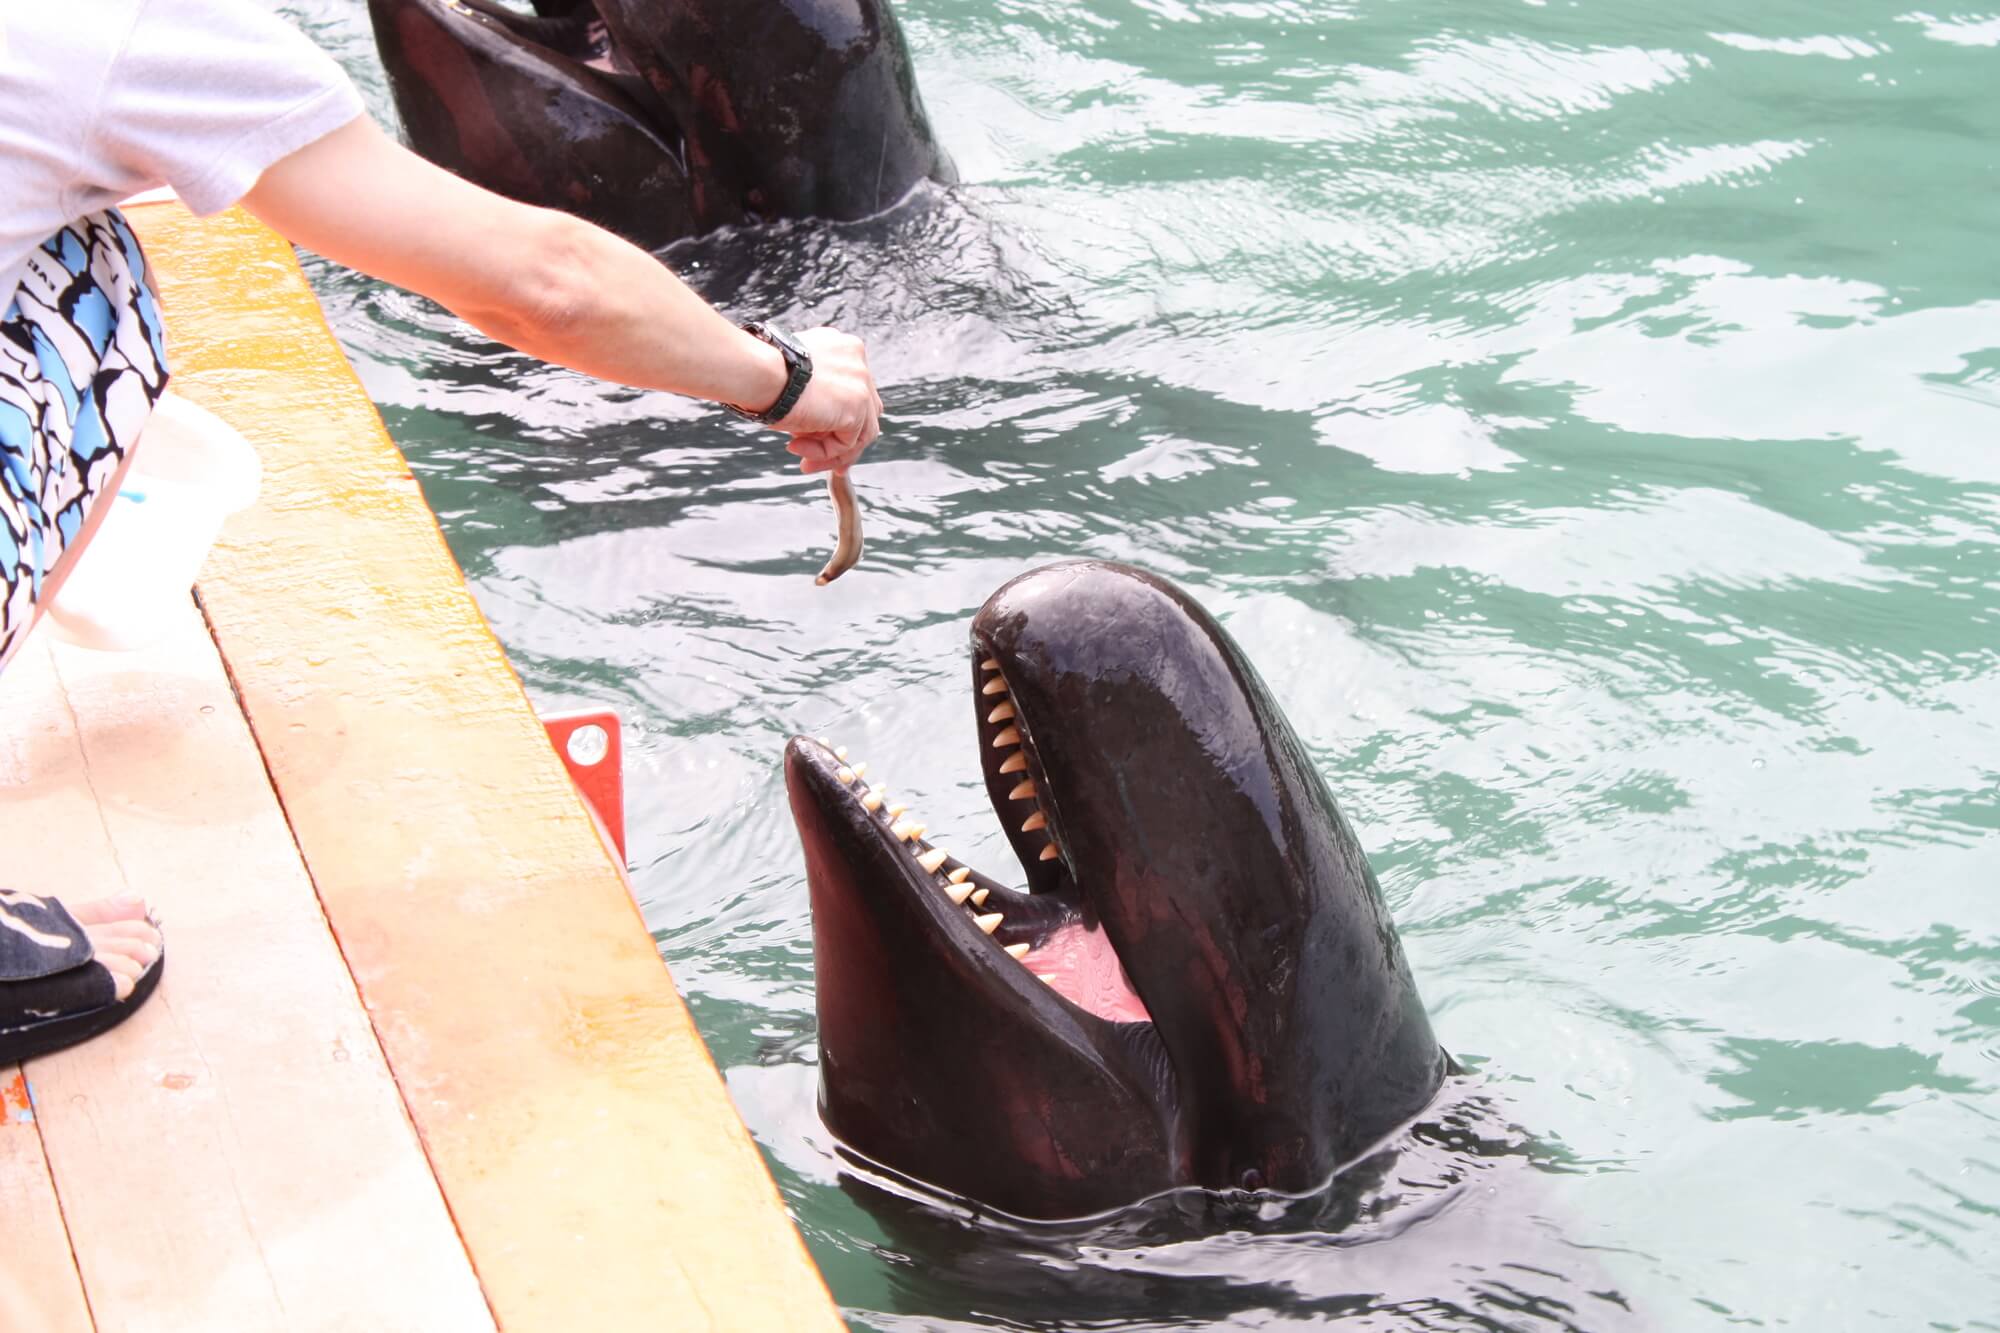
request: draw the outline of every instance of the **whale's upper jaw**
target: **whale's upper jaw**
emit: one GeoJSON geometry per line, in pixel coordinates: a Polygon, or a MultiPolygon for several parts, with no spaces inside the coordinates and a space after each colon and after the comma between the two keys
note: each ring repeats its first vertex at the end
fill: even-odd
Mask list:
{"type": "Polygon", "coordinates": [[[1192,1184],[1307,1190],[1424,1105],[1439,1086],[1445,1067],[1366,856],[1289,723],[1234,641],[1203,608],[1162,578],[1111,562],[1071,561],[1035,570],[996,590],[973,620],[973,651],[999,666],[1061,864],[1098,916],[1154,1022],[1175,1074],[1176,1131],[1187,1145],[1192,1184]]]}
{"type": "MultiPolygon", "coordinates": [[[[1164,581],[1121,565],[1076,561],[1034,571],[996,591],[973,621],[971,674],[980,760],[989,795],[1035,892],[1016,895],[973,875],[1003,919],[989,938],[951,900],[949,858],[932,873],[890,829],[861,827],[837,757],[801,740],[788,749],[787,770],[812,884],[821,1017],[823,1109],[833,1130],[865,1153],[931,1182],[1031,1216],[1074,1215],[1079,1196],[1105,1207],[1170,1184],[1307,1190],[1429,1100],[1444,1067],[1366,861],[1290,728],[1227,634],[1199,607],[1164,581]],[[957,1160],[915,1164],[924,1129],[878,1115],[881,1087],[934,1106],[941,1121],[982,1114],[992,1094],[963,1092],[1000,1079],[1009,1099],[1064,1106],[1053,1179],[1016,1159],[997,1198],[957,1160]],[[1045,988],[1031,972],[1059,938],[1108,940],[1150,1022],[1118,1022],[1045,988]],[[969,1019],[911,1024],[902,998],[885,1011],[884,991],[969,1019]],[[1069,1177],[1102,1176],[1112,1144],[1126,1149],[1120,1176],[1086,1190],[1069,1177]],[[888,1074],[889,1046],[865,1033],[899,1031],[906,1069],[888,1074]],[[1032,946],[1017,965],[1002,945],[1032,946]]],[[[981,1139],[1019,1157],[1020,1144],[982,1119],[981,1139]]]]}

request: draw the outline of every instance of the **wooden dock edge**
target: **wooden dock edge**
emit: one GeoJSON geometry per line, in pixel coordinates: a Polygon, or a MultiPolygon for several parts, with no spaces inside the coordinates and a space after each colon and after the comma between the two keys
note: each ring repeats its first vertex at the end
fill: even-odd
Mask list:
{"type": "Polygon", "coordinates": [[[266,471],[259,505],[233,519],[198,585],[199,600],[324,909],[495,1318],[503,1330],[840,1328],[840,1319],[626,889],[469,592],[415,481],[335,341],[288,245],[240,211],[198,221],[176,203],[131,208],[165,306],[176,390],[229,422],[258,448],[266,471]]]}

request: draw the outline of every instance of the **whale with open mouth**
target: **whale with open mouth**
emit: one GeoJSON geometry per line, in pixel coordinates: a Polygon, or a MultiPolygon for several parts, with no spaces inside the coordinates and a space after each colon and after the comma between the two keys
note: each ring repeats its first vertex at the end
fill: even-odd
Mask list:
{"type": "Polygon", "coordinates": [[[532,14],[495,0],[368,0],[373,30],[404,129],[414,151],[483,186],[518,200],[579,214],[653,249],[727,225],[783,218],[860,219],[888,210],[926,179],[950,183],[954,168],[931,136],[900,27],[885,0],[535,0],[532,14]]]}
{"type": "Polygon", "coordinates": [[[1306,1193],[1417,1113],[1434,1097],[1447,1069],[1367,859],[1300,742],[1235,643],[1198,604],[1162,578],[1124,565],[1080,560],[1036,569],[997,590],[971,624],[971,687],[986,791],[1027,874],[1022,893],[964,864],[838,750],[801,736],[787,744],[784,767],[812,900],[823,1121],[848,1149],[893,1172],[1019,1218],[1087,1217],[1176,1187],[1306,1193]]]}

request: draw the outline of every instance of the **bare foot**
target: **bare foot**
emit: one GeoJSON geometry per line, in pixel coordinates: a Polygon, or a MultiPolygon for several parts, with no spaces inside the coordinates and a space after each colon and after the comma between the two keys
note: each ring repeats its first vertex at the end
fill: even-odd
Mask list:
{"type": "Polygon", "coordinates": [[[149,907],[140,897],[122,894],[69,906],[71,911],[91,941],[95,959],[113,974],[116,998],[121,1001],[130,996],[138,979],[160,956],[162,945],[160,934],[147,918],[149,907]]]}

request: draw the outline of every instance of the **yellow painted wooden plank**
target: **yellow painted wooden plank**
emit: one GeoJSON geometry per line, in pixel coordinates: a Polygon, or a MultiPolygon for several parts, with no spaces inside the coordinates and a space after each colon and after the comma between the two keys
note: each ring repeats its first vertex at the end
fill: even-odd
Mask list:
{"type": "Polygon", "coordinates": [[[0,1219],[4,1219],[0,1240],[0,1330],[42,1333],[89,1333],[92,1325],[20,1067],[0,1065],[0,1219]]]}
{"type": "Polygon", "coordinates": [[[240,212],[201,222],[172,205],[133,210],[163,294],[178,391],[229,421],[258,447],[266,465],[264,500],[235,520],[203,577],[202,599],[294,830],[497,1318],[507,1330],[647,1328],[838,1329],[829,1299],[621,881],[466,588],[419,490],[325,325],[287,246],[240,212]]]}
{"type": "Polygon", "coordinates": [[[139,653],[110,655],[51,645],[39,632],[8,668],[0,731],[26,737],[0,798],[13,876],[23,888],[79,898],[129,890],[152,901],[168,933],[167,972],[156,995],[124,1025],[87,1043],[27,1063],[42,1140],[98,1329],[492,1330],[494,1324],[331,935],[206,628],[190,598],[169,640],[139,653]]]}

